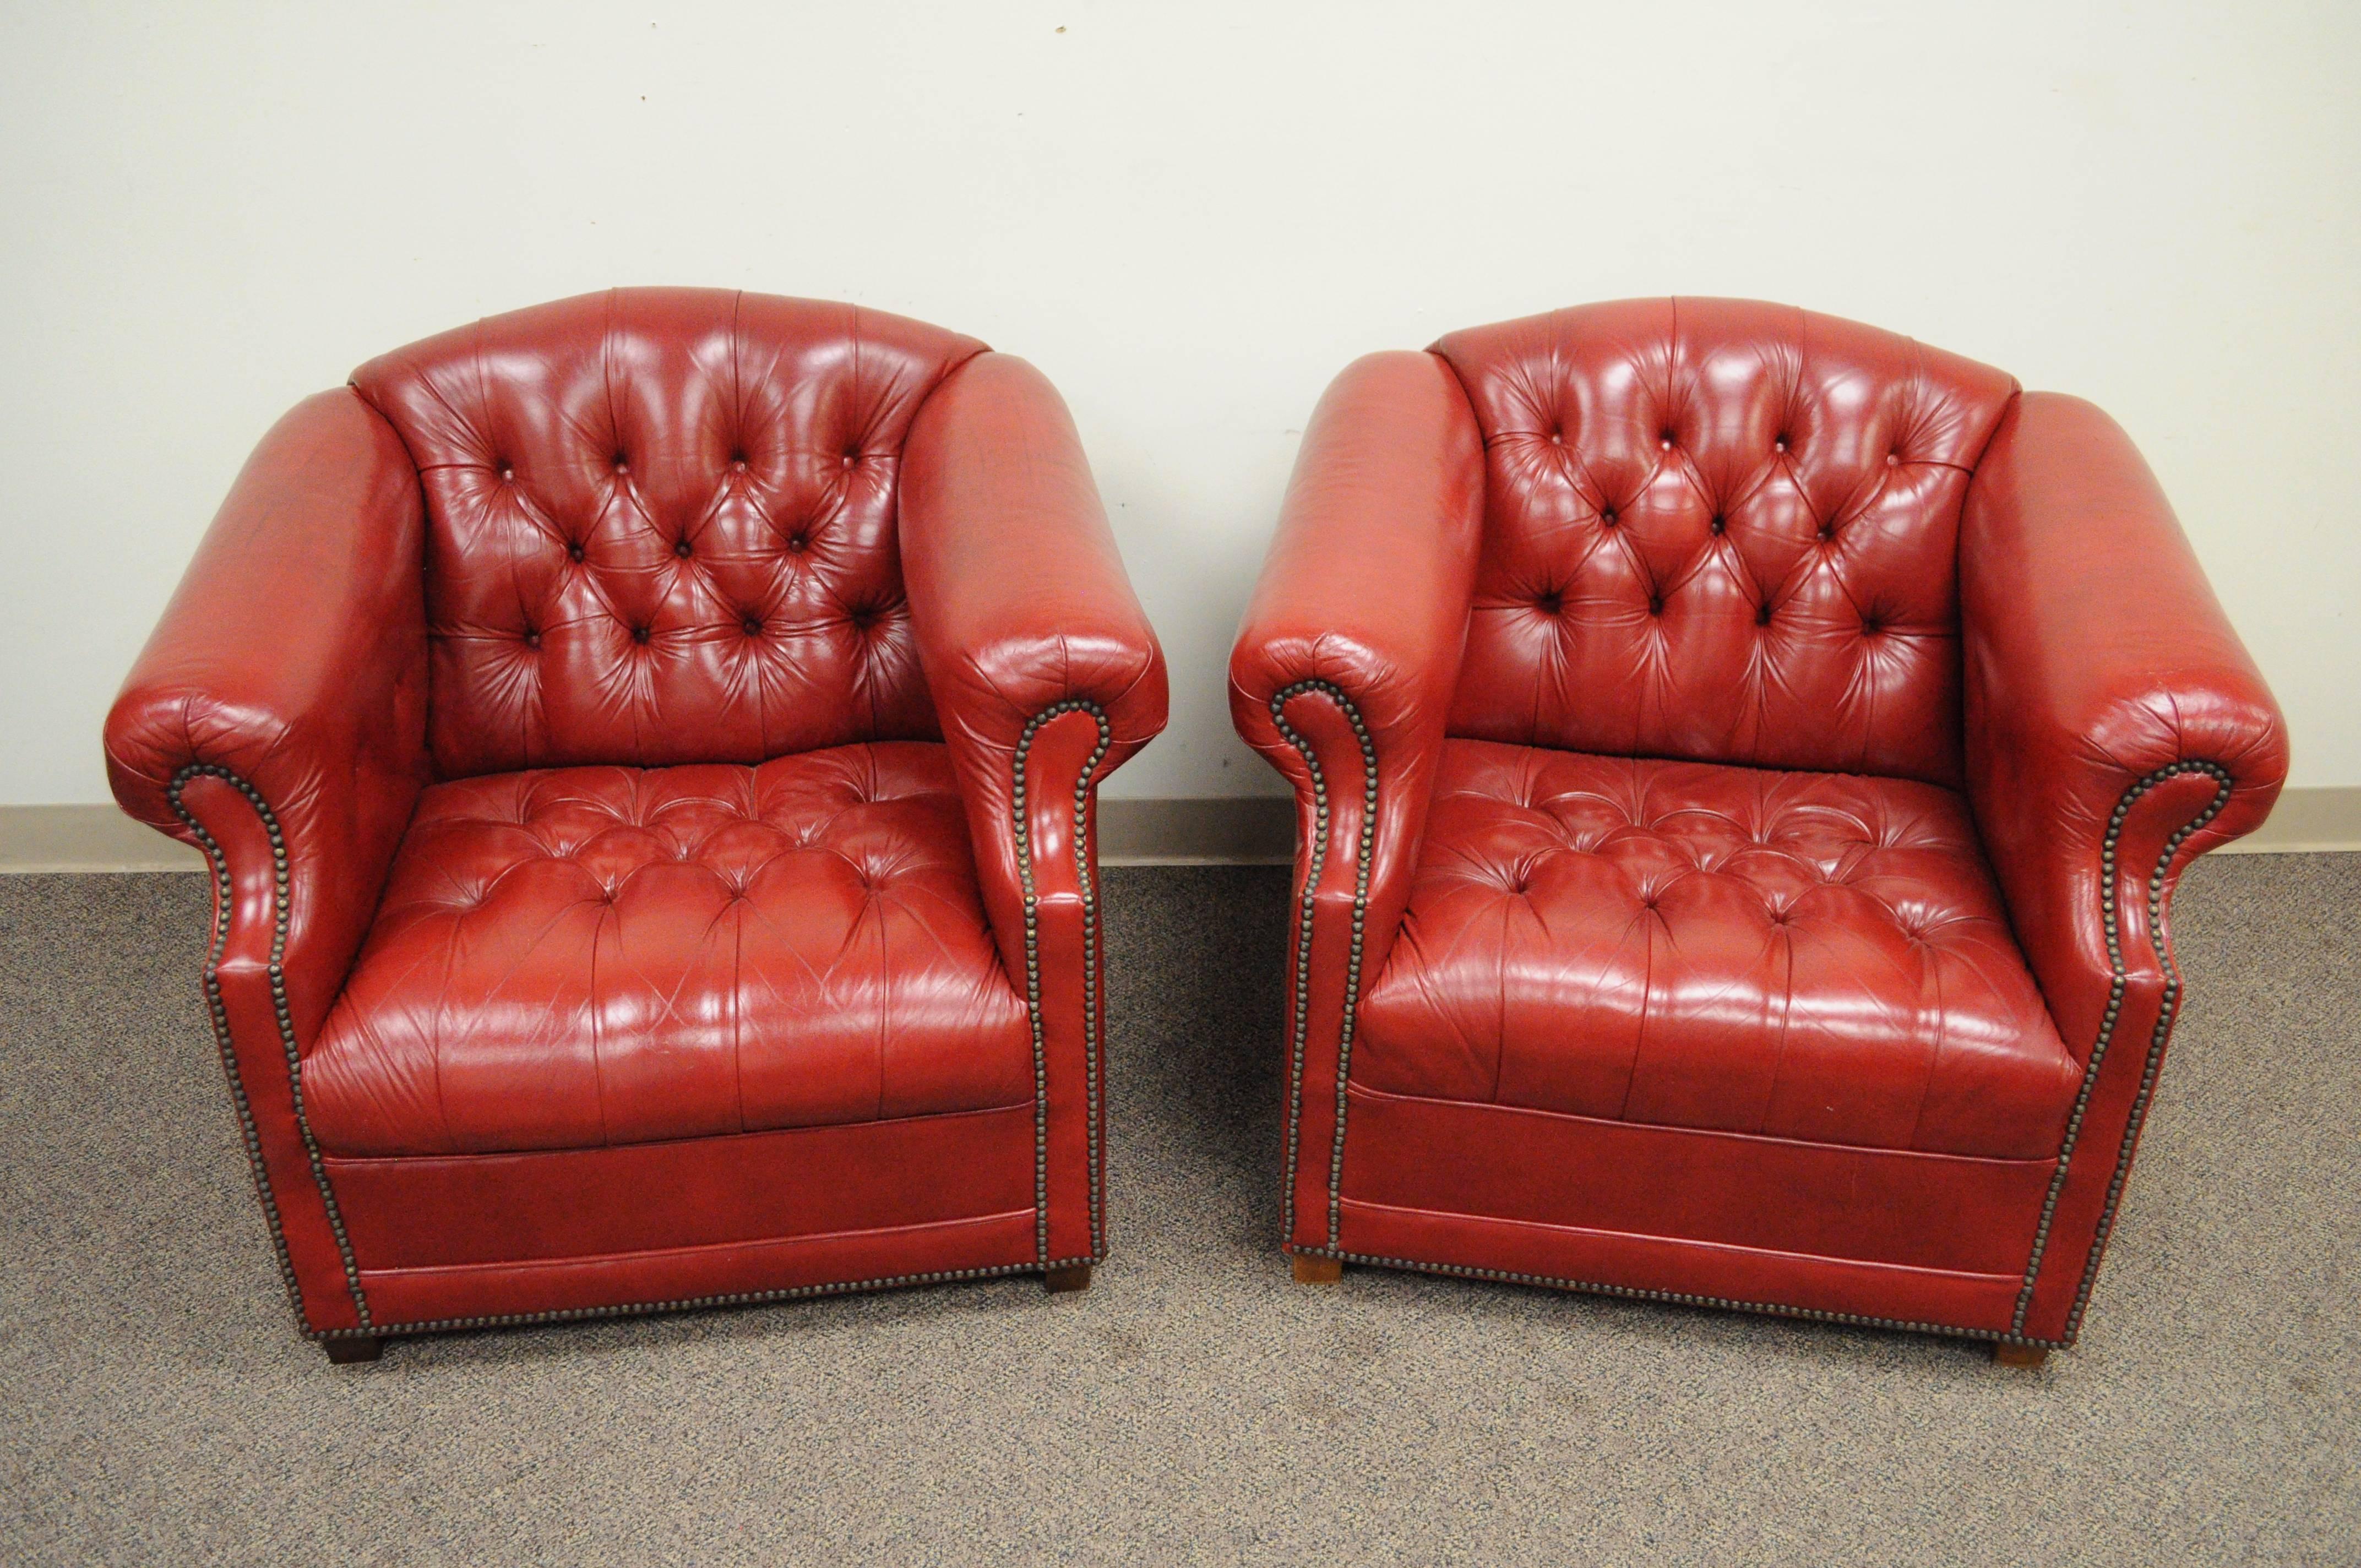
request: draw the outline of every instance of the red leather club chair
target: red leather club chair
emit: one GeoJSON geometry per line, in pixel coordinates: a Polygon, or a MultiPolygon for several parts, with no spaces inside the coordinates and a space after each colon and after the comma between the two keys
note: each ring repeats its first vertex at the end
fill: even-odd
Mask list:
{"type": "Polygon", "coordinates": [[[1683,298],[1598,305],[1450,334],[1427,352],[1369,356],[1337,379],[1314,414],[1230,670],[1236,727],[1297,788],[1300,828],[1285,1134],[1286,1245],[1301,1279],[1333,1279],[1345,1261],[1980,1338],[2020,1364],[2075,1340],[2181,994],[2164,922],[2180,871],[2265,819],[2286,769],[2284,726],[2137,451],[2097,408],[1882,331],[1764,303],[1683,298]]]}
{"type": "Polygon", "coordinates": [[[1130,589],[1065,407],[1029,365],[936,327],[843,305],[711,291],[622,290],[499,316],[380,357],[284,417],[243,470],[107,721],[110,777],[125,809],[212,858],[216,916],[203,987],[281,1271],[303,1328],[338,1361],[371,1358],[385,1335],[671,1310],[1031,1271],[1076,1289],[1103,1254],[1103,999],[1092,812],[1096,784],[1162,727],[1167,696],[1160,650],[1130,589]]]}

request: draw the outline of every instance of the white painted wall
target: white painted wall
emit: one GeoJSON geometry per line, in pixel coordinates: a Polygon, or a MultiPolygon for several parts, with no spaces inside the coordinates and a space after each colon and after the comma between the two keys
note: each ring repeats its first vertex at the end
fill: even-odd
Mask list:
{"type": "Polygon", "coordinates": [[[279,411],[374,353],[485,313],[619,282],[691,282],[850,299],[968,331],[1041,364],[1073,404],[1127,557],[1173,663],[1173,727],[1115,784],[1126,795],[1264,794],[1277,783],[1231,736],[1221,672],[1307,412],[1328,378],[1356,353],[1569,302],[1674,291],[1777,298],[1889,326],[2105,404],[2146,448],[2293,720],[2297,784],[2361,785],[2361,535],[2352,501],[2361,405],[2361,8],[2345,4],[1628,5],[968,4],[292,5],[217,1],[171,8],[12,5],[0,18],[0,804],[104,800],[98,730],[105,706],[239,463],[279,411]]]}

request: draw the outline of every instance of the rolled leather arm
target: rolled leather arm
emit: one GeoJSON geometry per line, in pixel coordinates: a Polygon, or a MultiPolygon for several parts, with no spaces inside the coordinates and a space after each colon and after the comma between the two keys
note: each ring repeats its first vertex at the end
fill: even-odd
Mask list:
{"type": "Polygon", "coordinates": [[[1030,808],[1049,804],[1055,841],[1028,845],[1038,880],[1045,861],[1063,860],[1071,881],[1071,832],[1076,783],[1092,788],[1162,729],[1167,718],[1167,680],[1161,649],[1133,592],[1067,408],[1044,376],[1022,358],[989,352],[969,360],[933,392],[915,421],[906,445],[899,505],[903,570],[919,654],[969,811],[989,913],[1005,949],[1012,927],[1021,930],[1022,885],[1013,796],[1021,773],[1030,808]]]}
{"type": "Polygon", "coordinates": [[[1300,865],[1318,841],[1323,801],[1328,812],[1328,861],[1316,879],[1321,897],[1354,897],[1358,860],[1368,861],[1363,985],[1382,961],[1405,903],[1464,647],[1480,535],[1483,490],[1482,444],[1470,406],[1448,365],[1431,353],[1371,354],[1347,367],[1323,396],[1307,428],[1268,554],[1230,658],[1230,703],[1236,730],[1295,786],[1300,805],[1300,865]],[[1374,821],[1360,808],[1374,785],[1374,821]],[[1375,757],[1376,779],[1365,773],[1365,756],[1375,757]],[[1366,821],[1368,855],[1358,852],[1366,821]]]}
{"type": "Polygon", "coordinates": [[[905,444],[899,542],[917,643],[965,805],[985,911],[1009,975],[1026,995],[1037,1049],[1038,1261],[1051,1267],[1104,1256],[1104,1031],[1093,799],[1097,784],[1163,728],[1168,707],[1161,649],[1132,591],[1069,413],[1049,381],[1022,359],[988,352],[966,362],[928,398],[905,444]]]}
{"type": "Polygon", "coordinates": [[[417,473],[395,431],[346,389],[302,401],[267,434],[236,479],[113,707],[104,731],[112,791],[127,814],[207,851],[234,883],[227,964],[265,963],[275,922],[286,923],[279,958],[295,1038],[307,1042],[340,988],[373,914],[390,860],[426,776],[422,502],[417,473]]]}
{"type": "Polygon", "coordinates": [[[2125,433],[2097,407],[2065,395],[2028,393],[2005,416],[1978,468],[1966,500],[1960,547],[1969,796],[2022,944],[2070,1047],[2087,1058],[2106,1026],[2116,973],[2151,980],[2169,953],[2159,922],[2178,872],[2196,857],[2263,822],[2283,784],[2289,753],[2283,720],[2253,661],[2229,624],[2154,477],[2125,433]]]}
{"type": "Polygon", "coordinates": [[[1461,660],[1481,532],[1483,453],[1472,411],[1454,374],[1441,358],[1419,352],[1369,355],[1346,368],[1323,396],[1308,425],[1271,548],[1230,659],[1230,703],[1236,729],[1296,787],[1299,828],[1290,950],[1290,994],[1284,1170],[1287,1247],[1333,1250],[1338,1233],[1330,1174],[1342,1151],[1351,1028],[1360,997],[1381,967],[1403,916],[1461,660]]]}

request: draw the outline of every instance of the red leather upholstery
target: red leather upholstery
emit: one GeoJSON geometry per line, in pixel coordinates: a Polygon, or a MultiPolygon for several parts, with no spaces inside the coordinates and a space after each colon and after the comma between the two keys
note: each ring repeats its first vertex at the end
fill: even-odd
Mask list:
{"type": "Polygon", "coordinates": [[[2284,727],[2136,452],[2097,411],[1874,329],[1750,302],[1676,300],[1597,305],[1446,336],[1428,355],[1365,359],[1338,379],[1308,433],[1279,534],[1231,662],[1238,729],[1297,785],[1303,818],[1290,1052],[1286,1246],[1317,1255],[2042,1343],[2071,1343],[2080,1323],[2180,998],[2163,918],[2187,861],[2263,820],[2285,774],[2284,727]]]}
{"type": "Polygon", "coordinates": [[[1348,367],[1322,400],[1308,426],[1271,552],[1230,660],[1230,705],[1238,731],[1295,785],[1298,802],[1297,933],[1289,951],[1293,995],[1285,1174],[1292,1234],[1324,1236],[1332,1193],[1329,1158],[1345,1103],[1338,1065],[1355,1020],[1345,1002],[1381,965],[1407,900],[1461,651],[1466,609],[1480,538],[1481,439],[1448,367],[1429,355],[1371,355],[1348,367]]]}
{"type": "Polygon", "coordinates": [[[1104,1253],[1105,1103],[1100,1074],[1106,1019],[1096,906],[1094,828],[1082,806],[1106,775],[1162,729],[1168,703],[1163,657],[1127,582],[1070,415],[1048,381],[1023,360],[985,353],[950,376],[914,424],[906,450],[903,503],[905,565],[920,649],[969,819],[982,896],[1008,974],[1024,978],[1035,1021],[1038,1058],[1053,1089],[1040,1103],[1046,1212],[1040,1249],[1048,1258],[1096,1257],[1104,1253]]]}
{"type": "Polygon", "coordinates": [[[1125,578],[1062,405],[1030,368],[950,333],[851,307],[702,291],[624,291],[503,315],[380,358],[282,421],[243,474],[108,721],[108,765],[126,809],[208,851],[217,867],[217,941],[206,978],[225,1065],[291,1299],[312,1334],[361,1335],[749,1299],[1085,1263],[1103,1253],[1104,1022],[1091,809],[1096,784],[1164,722],[1162,657],[1125,578]],[[1072,724],[1096,714],[1105,740],[1077,750],[1072,724]],[[1013,813],[1018,763],[1030,764],[1027,813],[1013,813]]]}
{"type": "Polygon", "coordinates": [[[354,373],[354,388],[395,427],[413,459],[427,500],[426,595],[434,694],[429,735],[442,776],[572,763],[742,762],[860,740],[935,738],[938,729],[917,655],[894,526],[900,455],[913,418],[944,375],[984,345],[939,329],[847,305],[699,290],[630,290],[569,300],[480,322],[378,358],[354,373]]]}
{"type": "Polygon", "coordinates": [[[368,941],[306,1063],[314,1135],[335,1155],[429,1155],[592,1146],[1022,1105],[1032,1100],[1031,1054],[1025,1003],[998,960],[977,894],[959,799],[940,745],[893,741],[789,755],[753,767],[583,768],[482,776],[434,785],[421,800],[368,941]]]}
{"type": "Polygon", "coordinates": [[[1838,1144],[2011,1158],[2046,1158],[2056,1149],[2080,1076],[2017,950],[1960,798],[1914,781],[1625,759],[1456,740],[1448,743],[1403,931],[1365,1000],[1355,1080],[1376,1090],[1667,1126],[1704,1128],[1838,1144]]]}
{"type": "Polygon", "coordinates": [[[1447,335],[1434,346],[1465,385],[1487,445],[1486,540],[1452,719],[1455,734],[1576,750],[1886,774],[1957,784],[1960,766],[1959,620],[1954,547],[1966,484],[2015,387],[2004,374],[1857,323],[1744,302],[1684,299],[1600,304],[1447,335]]]}

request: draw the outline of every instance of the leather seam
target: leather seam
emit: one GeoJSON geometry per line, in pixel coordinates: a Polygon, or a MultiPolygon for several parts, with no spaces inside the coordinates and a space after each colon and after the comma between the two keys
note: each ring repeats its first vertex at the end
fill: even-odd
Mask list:
{"type": "Polygon", "coordinates": [[[184,803],[183,791],[192,777],[216,776],[238,790],[255,810],[271,845],[274,867],[274,924],[268,971],[276,1022],[287,1064],[294,1118],[338,1252],[361,1333],[371,1329],[371,1318],[354,1253],[324,1164],[323,1154],[308,1123],[301,1079],[301,1054],[294,1035],[282,968],[291,919],[291,867],[284,834],[273,811],[254,784],[225,766],[193,762],[177,772],[167,790],[168,801],[213,862],[216,889],[215,941],[205,970],[204,983],[221,1051],[243,1126],[248,1154],[272,1238],[299,1321],[308,1325],[280,1216],[260,1149],[258,1133],[236,1058],[220,980],[220,965],[230,928],[235,891],[226,852],[184,803]]]}
{"type": "Polygon", "coordinates": [[[2110,818],[2101,849],[2101,901],[2104,938],[2112,970],[2109,1000],[2062,1138],[2056,1168],[2046,1195],[2012,1322],[2012,1332],[2023,1332],[2046,1254],[2056,1208],[2077,1151],[2081,1124],[2113,1039],[2130,981],[2123,952],[2118,891],[2117,847],[2132,807],[2152,789],[2171,778],[2200,773],[2213,777],[2218,785],[2213,802],[2169,838],[2148,882],[2149,945],[2157,956],[2164,982],[2139,1089],[2131,1109],[2105,1200],[2060,1343],[2073,1343],[2113,1223],[2174,1017],[2180,982],[2164,938],[2162,899],[2166,877],[2183,843],[2219,815],[2234,790],[2234,777],[2223,764],[2208,760],[2183,760],[2158,768],[2132,784],[2119,799],[2110,818]]]}
{"type": "Polygon", "coordinates": [[[613,1152],[672,1148],[707,1144],[717,1138],[754,1138],[897,1125],[956,1118],[990,1116],[1029,1106],[1030,1099],[1012,1101],[1005,1104],[940,1112],[927,1112],[865,1121],[812,1123],[719,1133],[697,1134],[607,1145],[579,1145],[533,1148],[463,1150],[456,1152],[376,1154],[346,1154],[324,1150],[324,1164],[334,1170],[350,1167],[405,1165],[587,1156],[613,1152]]]}
{"type": "Polygon", "coordinates": [[[840,1230],[748,1237],[691,1244],[566,1254],[548,1256],[394,1265],[365,1270],[365,1277],[479,1275],[507,1271],[555,1270],[590,1266],[624,1265],[708,1256],[750,1249],[836,1242],[890,1241],[926,1233],[938,1234],[1014,1221],[1032,1213],[1030,1206],[1013,1210],[840,1230]]]}
{"type": "Polygon", "coordinates": [[[567,1322],[754,1304],[908,1286],[980,1279],[1095,1265],[1102,1259],[1091,1256],[938,1271],[638,1303],[389,1323],[357,1329],[309,1331],[314,1340],[361,1338],[567,1322]]]}
{"type": "Polygon", "coordinates": [[[1754,1259],[1824,1264],[1878,1274],[1934,1277],[1985,1285],[2002,1284],[2019,1277],[2015,1266],[1997,1268],[1955,1267],[1881,1257],[1856,1257],[1800,1247],[1724,1240],[1692,1234],[1674,1235],[1601,1225],[1430,1208],[1378,1200],[1351,1199],[1354,1216],[1367,1223],[1407,1220],[1411,1222],[1468,1223],[1517,1234],[1569,1234],[1608,1241],[1631,1241],[1713,1255],[1741,1254],[1754,1259]]]}
{"type": "Polygon", "coordinates": [[[1316,874],[1307,872],[1301,905],[1285,1168],[1283,1243],[1290,1244],[1295,1232],[1302,1081],[1308,1041],[1308,997],[1316,893],[1327,872],[1331,818],[1327,785],[1315,749],[1285,718],[1285,704],[1298,696],[1321,695],[1334,703],[1353,730],[1361,749],[1364,773],[1363,810],[1356,858],[1356,882],[1348,964],[1341,1014],[1335,1079],[1335,1124],[1329,1173],[1327,1247],[1338,1246],[1341,1234],[1341,1173],[1345,1155],[1350,1056],[1355,1036],[1377,816],[1378,776],[1374,741],[1353,698],[1334,683],[1313,676],[1275,691],[1268,705],[1277,730],[1303,759],[1313,789],[1316,818],[1316,874]]]}
{"type": "Polygon", "coordinates": [[[1344,1262],[1488,1281],[1527,1285],[1651,1302],[1697,1306],[1854,1326],[1897,1330],[2015,1344],[2062,1349],[2071,1340],[2043,1340],[2014,1332],[1853,1314],[1774,1302],[1754,1301],[1532,1275],[1520,1272],[1358,1254],[1334,1247],[1297,1249],[1297,1255],[1326,1257],[1344,1262]]]}
{"type": "Polygon", "coordinates": [[[1078,773],[1073,797],[1073,853],[1083,915],[1084,1030],[1088,1203],[1092,1258],[1104,1254],[1101,1161],[1097,897],[1088,835],[1090,797],[1098,768],[1113,747],[1112,725],[1103,708],[1088,698],[1069,696],[1039,711],[1027,722],[1013,752],[1011,817],[1022,890],[1025,928],[1026,989],[1035,1067],[1036,1199],[1038,1266],[1062,1266],[1049,1262],[1048,1091],[1046,1033],[1041,997],[1038,903],[1027,814],[1027,762],[1036,736],[1053,719],[1071,712],[1087,712],[1097,724],[1098,744],[1078,773]]]}
{"type": "Polygon", "coordinates": [[[1410,1105],[1472,1108],[1489,1113],[1579,1123],[1597,1127],[1773,1146],[1784,1149],[1840,1157],[1862,1156],[1925,1162],[1967,1163],[1982,1167],[2019,1168],[2052,1164],[2055,1156],[2015,1157],[1971,1155],[1944,1151],[1845,1144],[1729,1129],[1646,1123],[1495,1102],[1455,1101],[1435,1096],[1407,1094],[1356,1082],[1350,1091],[1359,1098],[1410,1105]]]}

